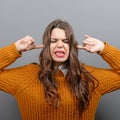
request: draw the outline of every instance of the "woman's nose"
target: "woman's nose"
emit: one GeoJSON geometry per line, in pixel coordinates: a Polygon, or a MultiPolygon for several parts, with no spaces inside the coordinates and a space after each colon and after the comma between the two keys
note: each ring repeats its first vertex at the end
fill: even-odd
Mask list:
{"type": "Polygon", "coordinates": [[[57,47],[60,47],[60,49],[63,45],[62,40],[58,40],[57,43],[57,47]]]}

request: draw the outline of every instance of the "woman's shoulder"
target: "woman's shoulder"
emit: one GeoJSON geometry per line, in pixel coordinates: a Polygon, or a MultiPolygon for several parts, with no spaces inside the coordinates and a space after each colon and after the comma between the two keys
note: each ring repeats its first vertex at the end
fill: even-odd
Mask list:
{"type": "Polygon", "coordinates": [[[92,72],[96,70],[97,68],[93,66],[85,64],[84,62],[82,65],[87,71],[92,72]]]}
{"type": "Polygon", "coordinates": [[[30,64],[23,65],[21,68],[26,69],[33,70],[37,69],[35,70],[40,69],[40,65],[37,63],[28,63],[30,64]]]}
{"type": "Polygon", "coordinates": [[[32,74],[34,71],[39,71],[40,69],[40,65],[37,63],[29,63],[27,64],[13,68],[9,69],[15,72],[16,71],[17,73],[17,71],[21,73],[25,73],[24,74],[31,71],[32,74]]]}

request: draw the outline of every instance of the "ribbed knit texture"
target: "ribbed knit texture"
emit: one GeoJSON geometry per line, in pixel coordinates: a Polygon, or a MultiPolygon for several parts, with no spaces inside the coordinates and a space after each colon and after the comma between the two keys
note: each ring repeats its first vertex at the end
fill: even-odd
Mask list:
{"type": "Polygon", "coordinates": [[[11,45],[0,49],[0,89],[15,96],[19,106],[21,114],[23,120],[94,120],[95,114],[101,95],[108,93],[120,88],[120,74],[119,76],[120,70],[120,51],[117,49],[111,46],[106,43],[105,48],[102,52],[98,53],[103,57],[103,59],[111,65],[112,69],[103,69],[97,68],[90,66],[85,65],[88,71],[92,74],[97,78],[99,82],[99,86],[95,89],[92,95],[88,109],[84,111],[81,117],[79,117],[76,101],[68,86],[65,78],[61,71],[57,71],[55,76],[58,83],[58,92],[60,96],[61,100],[61,104],[60,104],[59,108],[55,108],[49,105],[44,96],[44,92],[42,83],[38,79],[38,77],[39,65],[35,64],[29,64],[21,67],[10,69],[5,69],[5,67],[9,65],[13,62],[18,58],[22,56],[21,55],[16,49],[14,44],[11,45]]]}

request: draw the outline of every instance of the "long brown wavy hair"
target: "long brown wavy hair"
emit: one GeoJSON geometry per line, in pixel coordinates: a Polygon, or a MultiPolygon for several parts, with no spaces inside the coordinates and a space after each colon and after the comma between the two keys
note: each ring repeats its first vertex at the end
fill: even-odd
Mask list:
{"type": "Polygon", "coordinates": [[[66,76],[66,79],[69,85],[69,86],[73,93],[76,97],[79,111],[81,113],[86,109],[89,104],[91,94],[95,87],[95,82],[93,81],[97,80],[86,70],[78,59],[78,50],[76,46],[78,45],[78,42],[76,41],[74,33],[70,24],[67,22],[60,19],[57,19],[50,23],[45,30],[44,34],[43,35],[43,42],[44,46],[45,46],[41,52],[39,57],[40,63],[40,70],[38,76],[42,83],[43,83],[45,96],[49,104],[53,105],[54,107],[58,107],[60,103],[60,97],[57,91],[58,87],[54,77],[55,73],[55,63],[52,59],[51,55],[50,54],[50,45],[51,33],[54,28],[59,28],[64,30],[66,35],[67,39],[69,39],[69,43],[70,49],[69,57],[63,64],[64,68],[68,69],[68,72],[66,76]],[[83,76],[85,77],[82,77],[83,76]]]}

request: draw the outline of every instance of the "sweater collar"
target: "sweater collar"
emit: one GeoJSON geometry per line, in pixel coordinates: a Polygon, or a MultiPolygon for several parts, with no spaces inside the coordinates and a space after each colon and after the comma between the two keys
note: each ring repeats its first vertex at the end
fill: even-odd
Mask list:
{"type": "Polygon", "coordinates": [[[66,76],[68,72],[68,69],[66,67],[65,69],[63,65],[61,65],[58,67],[56,68],[62,72],[64,76],[66,76]]]}

